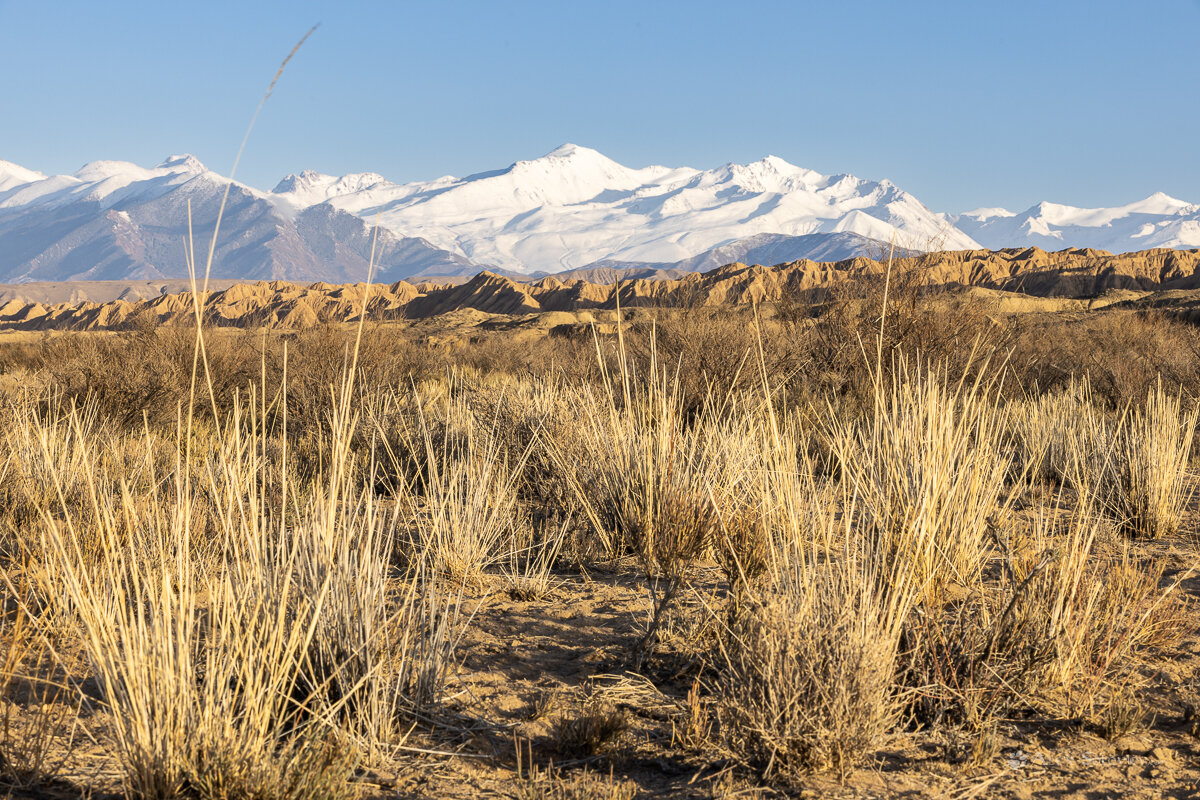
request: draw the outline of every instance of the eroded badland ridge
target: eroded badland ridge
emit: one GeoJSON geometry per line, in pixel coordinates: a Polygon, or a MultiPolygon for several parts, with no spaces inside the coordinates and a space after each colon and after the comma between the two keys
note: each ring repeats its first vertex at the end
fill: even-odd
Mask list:
{"type": "MultiPolygon", "coordinates": [[[[747,304],[777,301],[786,294],[800,297],[847,280],[882,275],[887,271],[887,261],[856,258],[828,264],[805,260],[770,267],[737,263],[676,279],[656,280],[637,278],[609,283],[551,277],[525,283],[485,271],[462,284],[398,282],[370,287],[367,316],[380,321],[426,318],[463,310],[509,315],[651,306],[747,304]]],[[[894,259],[893,274],[915,275],[929,285],[972,287],[995,292],[1013,310],[1038,299],[1087,299],[1118,291],[1137,293],[1120,300],[1154,302],[1146,293],[1173,292],[1174,306],[1191,307],[1193,298],[1178,295],[1200,289],[1200,250],[1155,249],[1116,255],[1101,250],[1072,249],[1055,252],[1027,249],[953,251],[894,259]]],[[[266,282],[230,284],[210,293],[204,309],[207,320],[215,325],[299,329],[322,323],[352,321],[361,313],[366,284],[266,282]]],[[[71,301],[52,303],[14,297],[0,306],[0,330],[120,330],[149,323],[166,324],[193,319],[192,296],[181,287],[163,287],[160,296],[138,300],[136,294],[107,302],[71,301]]]]}

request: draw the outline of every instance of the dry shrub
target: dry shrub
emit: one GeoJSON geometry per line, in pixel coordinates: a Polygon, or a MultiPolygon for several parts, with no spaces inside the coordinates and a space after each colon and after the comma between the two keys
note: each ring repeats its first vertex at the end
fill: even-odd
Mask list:
{"type": "Polygon", "coordinates": [[[747,763],[768,776],[831,768],[843,772],[863,757],[895,723],[896,707],[892,690],[896,653],[878,602],[864,579],[833,565],[784,590],[766,591],[732,611],[726,634],[721,680],[722,697],[720,723],[726,745],[747,763]]]}
{"type": "Polygon", "coordinates": [[[1014,318],[1009,367],[1021,387],[1037,387],[1044,392],[1064,387],[1080,376],[1088,376],[1097,400],[1107,408],[1114,409],[1141,402],[1160,380],[1171,394],[1181,390],[1191,396],[1200,382],[1200,338],[1194,325],[1159,314],[1117,310],[1090,311],[1085,317],[1026,315],[1014,318]]]}
{"type": "MultiPolygon", "coordinates": [[[[822,288],[805,290],[786,286],[777,313],[790,349],[804,353],[801,363],[814,385],[801,394],[819,397],[828,394],[840,396],[854,413],[867,413],[874,406],[875,378],[865,367],[875,360],[876,348],[886,356],[881,365],[885,383],[899,380],[892,354],[918,353],[930,363],[942,364],[955,381],[981,365],[977,355],[1006,353],[1013,340],[1013,327],[995,311],[990,300],[968,288],[937,283],[935,273],[938,266],[936,254],[930,253],[893,261],[883,274],[853,274],[822,288]]],[[[882,263],[890,261],[887,251],[877,254],[882,263]]]]}
{"type": "MultiPolygon", "coordinates": [[[[51,339],[39,362],[63,400],[79,403],[91,397],[101,415],[126,427],[140,426],[144,418],[155,424],[173,425],[180,407],[190,404],[194,396],[205,399],[198,407],[203,414],[209,409],[207,393],[194,395],[192,372],[197,356],[195,330],[186,326],[143,324],[128,332],[108,334],[82,334],[51,339]]],[[[224,411],[230,408],[234,392],[260,377],[264,339],[250,330],[227,330],[214,331],[209,337],[207,355],[213,395],[224,411]]]]}
{"type": "Polygon", "coordinates": [[[601,694],[597,694],[586,699],[573,711],[563,712],[555,721],[552,733],[553,745],[556,752],[567,758],[586,758],[601,752],[610,746],[629,726],[629,720],[625,712],[601,694]]]}
{"type": "Polygon", "coordinates": [[[685,415],[695,414],[712,398],[724,398],[756,389],[760,383],[760,360],[764,363],[773,383],[782,383],[798,368],[803,359],[803,351],[790,347],[782,337],[760,337],[747,309],[731,314],[726,308],[698,305],[685,291],[675,306],[656,309],[652,321],[632,325],[625,337],[629,357],[642,363],[656,362],[670,372],[679,389],[685,415]]]}

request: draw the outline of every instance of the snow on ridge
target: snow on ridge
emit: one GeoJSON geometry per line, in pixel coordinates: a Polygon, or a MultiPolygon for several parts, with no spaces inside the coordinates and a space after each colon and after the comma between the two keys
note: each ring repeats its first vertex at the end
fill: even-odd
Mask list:
{"type": "Polygon", "coordinates": [[[23,167],[12,162],[0,160],[0,186],[9,181],[14,185],[33,182],[47,178],[43,173],[23,167]]]}
{"type": "MultiPolygon", "coordinates": [[[[888,180],[867,180],[845,173],[829,175],[800,167],[772,154],[747,164],[730,163],[708,169],[662,166],[628,167],[593,149],[567,143],[537,158],[516,161],[504,168],[471,175],[397,184],[371,171],[338,176],[307,170],[287,176],[268,192],[236,184],[247,196],[267,202],[278,215],[293,222],[307,209],[324,204],[405,237],[419,237],[459,258],[516,271],[558,271],[609,259],[670,263],[690,258],[723,244],[761,235],[800,236],[816,233],[855,233],[910,248],[1089,247],[1118,251],[1155,247],[1200,246],[1200,207],[1160,193],[1127,205],[1108,209],[1085,209],[1045,202],[1019,213],[1000,208],[982,208],[956,215],[935,212],[888,180]]],[[[172,155],[151,169],[120,161],[92,161],[72,176],[47,176],[0,161],[0,209],[86,201],[114,211],[180,190],[190,197],[216,197],[230,180],[209,170],[192,155],[172,155]]]]}
{"type": "Polygon", "coordinates": [[[913,241],[928,241],[940,232],[950,247],[977,247],[976,242],[889,181],[870,182],[849,175],[827,176],[772,155],[748,164],[727,164],[707,170],[668,166],[627,167],[590,148],[567,143],[538,158],[516,161],[507,168],[456,178],[406,184],[381,182],[352,191],[331,191],[338,179],[289,176],[275,190],[299,203],[325,202],[366,219],[378,216],[382,225],[401,235],[423,237],[437,246],[482,262],[518,271],[557,271],[608,258],[673,261],[694,256],[724,242],[764,233],[791,235],[848,230],[913,241]],[[844,220],[854,211],[864,217],[844,220]]]}

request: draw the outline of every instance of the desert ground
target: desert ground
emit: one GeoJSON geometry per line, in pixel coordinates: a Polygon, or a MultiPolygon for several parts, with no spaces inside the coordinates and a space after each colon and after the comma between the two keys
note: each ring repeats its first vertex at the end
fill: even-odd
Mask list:
{"type": "Polygon", "coordinates": [[[0,780],[11,797],[359,798],[1200,797],[1200,466],[1196,460],[1200,334],[1193,322],[1197,253],[1003,252],[817,266],[731,267],[683,279],[613,284],[481,276],[466,282],[378,286],[219,285],[207,297],[173,285],[103,288],[103,296],[10,295],[0,311],[0,703],[0,780]]]}

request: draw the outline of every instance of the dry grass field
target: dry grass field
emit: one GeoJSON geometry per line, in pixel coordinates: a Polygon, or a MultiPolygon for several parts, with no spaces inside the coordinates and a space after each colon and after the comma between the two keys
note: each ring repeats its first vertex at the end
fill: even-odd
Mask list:
{"type": "Polygon", "coordinates": [[[473,326],[453,318],[274,331],[145,326],[118,333],[19,334],[0,342],[0,780],[12,797],[297,798],[972,797],[1192,797],[1200,794],[1200,588],[1195,456],[1200,332],[1173,318],[1124,310],[1004,313],[977,296],[897,283],[885,300],[878,287],[834,292],[818,305],[639,309],[601,327],[473,326]]]}

